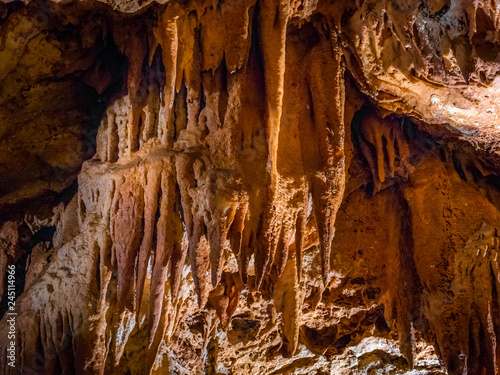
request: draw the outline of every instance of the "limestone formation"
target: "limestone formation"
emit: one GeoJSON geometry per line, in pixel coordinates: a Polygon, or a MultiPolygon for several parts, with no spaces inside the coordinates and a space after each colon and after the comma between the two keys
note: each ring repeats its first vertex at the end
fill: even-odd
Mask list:
{"type": "Polygon", "coordinates": [[[312,0],[73,0],[0,1],[0,203],[0,334],[0,374],[401,374],[500,375],[500,182],[500,3],[483,0],[368,0],[346,1],[312,0]],[[7,270],[15,266],[15,306],[9,303],[7,270]],[[16,312],[14,345],[7,336],[11,311],[16,312]],[[14,366],[5,354],[10,345],[15,348],[14,366]]]}

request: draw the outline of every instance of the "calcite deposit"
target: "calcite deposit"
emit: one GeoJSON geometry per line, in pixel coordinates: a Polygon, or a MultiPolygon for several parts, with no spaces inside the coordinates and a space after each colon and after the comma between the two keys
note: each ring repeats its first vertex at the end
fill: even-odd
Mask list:
{"type": "Polygon", "coordinates": [[[500,375],[500,214],[500,5],[497,1],[439,0],[66,0],[0,1],[0,241],[0,374],[118,374],[411,374],[500,375]],[[15,304],[9,299],[7,270],[15,266],[15,304]]]}

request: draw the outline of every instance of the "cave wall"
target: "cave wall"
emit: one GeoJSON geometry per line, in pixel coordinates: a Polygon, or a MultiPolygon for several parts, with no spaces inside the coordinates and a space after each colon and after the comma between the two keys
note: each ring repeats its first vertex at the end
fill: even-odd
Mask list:
{"type": "MultiPolygon", "coordinates": [[[[498,3],[485,1],[301,1],[283,0],[134,2],[134,1],[0,2],[0,267],[2,271],[0,311],[7,312],[7,268],[16,267],[16,367],[10,367],[7,357],[0,357],[1,373],[88,374],[303,374],[417,373],[422,374],[498,374],[500,370],[500,270],[499,266],[500,178],[498,119],[499,17],[498,3]]],[[[0,322],[1,332],[9,331],[8,314],[0,322]]],[[[0,346],[4,353],[11,343],[2,334],[0,346]]]]}

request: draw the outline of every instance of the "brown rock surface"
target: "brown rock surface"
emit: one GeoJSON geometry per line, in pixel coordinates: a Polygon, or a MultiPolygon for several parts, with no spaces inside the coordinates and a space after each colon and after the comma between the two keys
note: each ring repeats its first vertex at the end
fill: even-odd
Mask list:
{"type": "Polygon", "coordinates": [[[4,374],[458,374],[493,375],[500,374],[500,133],[497,126],[500,109],[500,5],[493,1],[401,0],[370,1],[278,0],[66,1],[0,1],[0,194],[0,312],[0,372],[4,374]],[[14,345],[8,337],[11,311],[17,312],[14,345]],[[13,266],[17,275],[13,287],[8,275],[13,266]],[[14,367],[5,351],[14,346],[14,367]]]}

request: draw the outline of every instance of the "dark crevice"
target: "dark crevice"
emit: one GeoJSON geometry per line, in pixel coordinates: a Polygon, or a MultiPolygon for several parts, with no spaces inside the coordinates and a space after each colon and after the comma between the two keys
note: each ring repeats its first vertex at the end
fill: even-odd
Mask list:
{"type": "MultiPolygon", "coordinates": [[[[15,292],[16,300],[22,294],[24,290],[27,271],[27,263],[34,247],[40,243],[43,242],[48,244],[47,249],[52,248],[52,239],[56,229],[55,225],[42,228],[32,236],[28,246],[19,260],[15,264],[15,292]]],[[[8,310],[8,299],[4,296],[0,303],[0,320],[8,310]]],[[[7,287],[5,290],[4,295],[7,291],[7,287]]]]}

